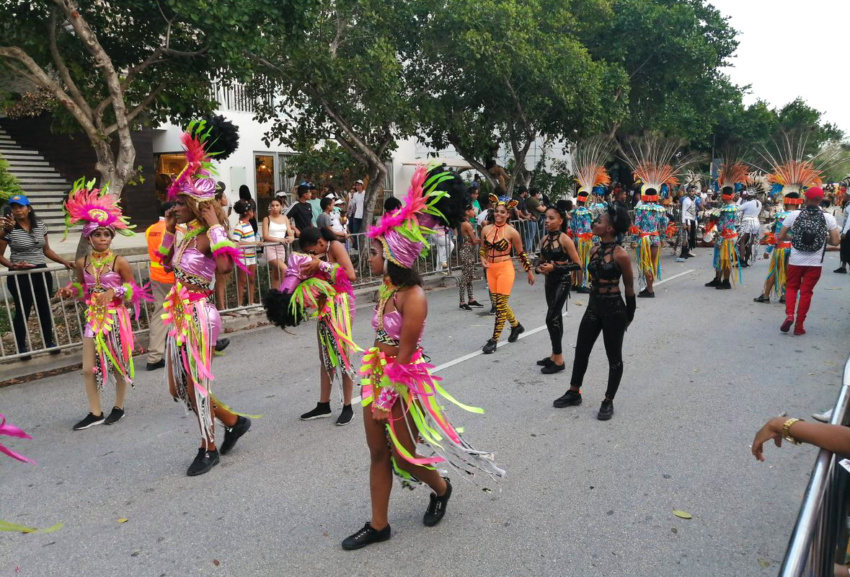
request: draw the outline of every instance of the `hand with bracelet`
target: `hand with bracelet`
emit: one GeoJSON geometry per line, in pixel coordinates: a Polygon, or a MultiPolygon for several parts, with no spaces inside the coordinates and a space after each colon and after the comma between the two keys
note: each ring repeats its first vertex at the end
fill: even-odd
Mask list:
{"type": "Polygon", "coordinates": [[[843,456],[850,456],[850,428],[839,425],[806,422],[799,419],[784,417],[776,417],[769,420],[757,433],[752,444],[752,453],[758,461],[764,461],[763,448],[764,444],[772,439],[777,447],[781,447],[783,439],[795,444],[807,443],[843,456]]]}

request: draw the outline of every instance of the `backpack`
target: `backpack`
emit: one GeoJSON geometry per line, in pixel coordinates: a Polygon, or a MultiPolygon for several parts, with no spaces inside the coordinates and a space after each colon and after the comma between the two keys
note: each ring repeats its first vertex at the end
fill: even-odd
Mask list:
{"type": "Polygon", "coordinates": [[[803,252],[815,252],[820,250],[825,247],[828,232],[825,218],[819,207],[811,206],[807,206],[798,215],[791,228],[792,238],[792,245],[794,249],[803,252]]]}

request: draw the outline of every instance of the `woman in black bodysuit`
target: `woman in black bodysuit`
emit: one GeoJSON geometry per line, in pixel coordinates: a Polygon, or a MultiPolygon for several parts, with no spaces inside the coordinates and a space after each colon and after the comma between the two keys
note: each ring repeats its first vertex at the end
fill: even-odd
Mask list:
{"type": "Polygon", "coordinates": [[[613,400],[619,386],[623,371],[622,348],[624,333],[633,319],[636,306],[631,259],[628,254],[620,245],[623,234],[628,231],[630,224],[628,212],[620,206],[611,206],[594,221],[592,232],[601,239],[600,245],[592,250],[588,267],[588,273],[592,280],[589,302],[579,328],[570,389],[552,404],[557,408],[580,405],[582,401],[581,388],[588,365],[589,356],[601,331],[609,363],[608,387],[598,413],[598,420],[609,420],[613,415],[613,400]],[[620,288],[621,277],[625,292],[625,304],[622,298],[620,288]]]}
{"type": "Polygon", "coordinates": [[[563,321],[562,313],[569,297],[571,282],[570,271],[579,269],[579,258],[574,244],[566,233],[566,215],[560,205],[549,207],[545,214],[545,227],[547,233],[540,245],[541,262],[536,268],[536,272],[546,275],[545,292],[548,308],[546,318],[546,323],[552,346],[552,355],[537,362],[543,374],[553,374],[564,370],[565,365],[562,353],[563,321]]]}

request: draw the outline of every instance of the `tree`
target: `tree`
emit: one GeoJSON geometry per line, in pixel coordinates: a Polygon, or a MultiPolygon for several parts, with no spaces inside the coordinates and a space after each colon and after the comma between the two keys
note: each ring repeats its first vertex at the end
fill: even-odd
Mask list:
{"type": "Polygon", "coordinates": [[[267,136],[300,151],[322,140],[333,140],[365,168],[369,182],[366,189],[364,223],[372,223],[375,202],[388,174],[387,163],[398,140],[412,134],[414,113],[410,97],[411,91],[401,63],[406,57],[403,44],[406,33],[414,29],[413,14],[408,4],[382,0],[319,0],[318,6],[295,47],[281,42],[276,32],[276,23],[269,22],[261,36],[245,50],[254,70],[276,86],[278,100],[260,110],[259,119],[273,119],[273,127],[267,136]]]}
{"type": "Polygon", "coordinates": [[[617,89],[628,91],[622,69],[594,59],[579,39],[586,18],[592,12],[595,17],[610,17],[605,2],[572,2],[557,0],[425,0],[429,15],[420,28],[420,57],[412,59],[409,66],[418,79],[420,125],[425,143],[435,148],[454,147],[467,162],[492,182],[485,163],[493,149],[503,143],[513,155],[508,192],[526,171],[526,158],[531,145],[538,140],[574,139],[601,130],[610,120],[619,121],[624,110],[623,99],[615,101],[613,97],[617,89]]]}
{"type": "Polygon", "coordinates": [[[330,185],[339,191],[344,190],[351,190],[355,181],[366,167],[333,140],[326,140],[321,147],[310,145],[301,150],[296,150],[297,154],[287,161],[287,165],[292,175],[298,175],[300,179],[315,183],[319,187],[330,185]]]}
{"type": "Polygon", "coordinates": [[[615,97],[628,97],[628,112],[621,120],[613,117],[608,125],[611,136],[642,134],[646,130],[660,131],[671,136],[697,141],[710,139],[719,101],[736,90],[719,71],[728,64],[737,46],[736,32],[721,13],[705,0],[611,0],[611,18],[592,20],[584,29],[583,41],[594,58],[620,65],[628,76],[628,83],[615,97]]]}

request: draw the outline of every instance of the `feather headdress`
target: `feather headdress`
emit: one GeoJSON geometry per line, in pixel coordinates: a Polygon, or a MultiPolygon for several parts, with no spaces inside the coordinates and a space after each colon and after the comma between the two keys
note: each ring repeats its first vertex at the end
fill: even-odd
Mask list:
{"type": "Polygon", "coordinates": [[[207,129],[205,120],[193,120],[188,125],[185,132],[181,135],[181,141],[186,153],[187,164],[171,184],[168,190],[168,200],[174,200],[179,195],[187,195],[200,202],[209,201],[215,199],[216,181],[212,177],[217,174],[210,160],[212,155],[206,150],[211,131],[211,127],[207,129]]]}
{"type": "Polygon", "coordinates": [[[807,188],[822,185],[823,171],[839,154],[840,148],[827,147],[814,155],[806,155],[806,149],[808,138],[808,133],[801,131],[783,132],[780,137],[774,140],[773,151],[765,146],[760,153],[762,158],[768,165],[764,170],[769,173],[768,179],[772,183],[782,187],[782,196],[792,193],[800,193],[807,188]]]}
{"type": "Polygon", "coordinates": [[[611,180],[609,175],[605,169],[604,164],[610,157],[614,147],[612,140],[605,135],[597,135],[576,144],[570,152],[569,163],[569,169],[578,184],[577,193],[585,192],[589,194],[598,186],[606,186],[610,184],[611,180]]]}
{"type": "Polygon", "coordinates": [[[80,178],[76,182],[63,206],[65,214],[65,238],[67,238],[68,230],[73,226],[84,222],[82,233],[87,239],[97,228],[106,228],[112,231],[127,236],[133,235],[128,219],[123,215],[117,198],[108,192],[108,184],[99,189],[94,187],[95,181],[86,182],[84,178],[80,178]]]}
{"type": "MultiPolygon", "coordinates": [[[[384,214],[378,224],[370,227],[367,233],[369,238],[379,240],[383,246],[385,258],[397,265],[406,268],[412,268],[420,256],[427,255],[428,242],[426,236],[434,233],[433,227],[441,222],[448,223],[450,215],[445,214],[441,208],[452,197],[446,189],[449,183],[457,179],[453,173],[441,169],[440,165],[432,164],[428,166],[419,165],[416,169],[402,207],[384,214]]],[[[459,196],[455,201],[460,204],[459,196]]]]}
{"type": "Polygon", "coordinates": [[[771,189],[771,183],[768,176],[763,172],[758,170],[756,171],[752,171],[748,173],[745,183],[748,190],[750,190],[755,194],[768,194],[771,189]]]}
{"type": "Polygon", "coordinates": [[[633,170],[635,178],[642,182],[641,196],[643,200],[655,201],[662,186],[667,185],[670,189],[678,184],[678,175],[687,167],[695,162],[699,156],[692,154],[685,154],[680,151],[684,143],[678,139],[664,138],[648,132],[643,138],[634,138],[627,140],[624,146],[620,146],[621,157],[633,170]]]}

